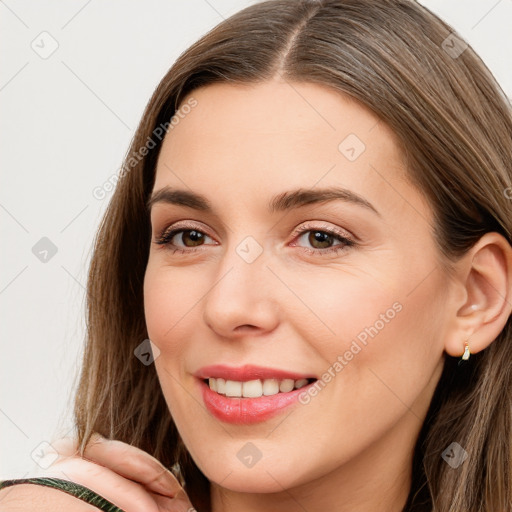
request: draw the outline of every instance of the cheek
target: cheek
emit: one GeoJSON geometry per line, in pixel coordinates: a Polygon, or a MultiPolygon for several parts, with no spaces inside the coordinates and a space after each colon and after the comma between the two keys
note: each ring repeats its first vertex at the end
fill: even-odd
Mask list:
{"type": "Polygon", "coordinates": [[[342,321],[347,327],[347,337],[343,336],[337,350],[330,353],[330,361],[338,360],[342,364],[341,377],[335,379],[336,394],[343,397],[349,390],[351,397],[340,409],[339,414],[360,422],[361,432],[365,429],[365,418],[374,413],[385,423],[386,419],[391,422],[410,407],[416,411],[418,416],[422,416],[424,404],[422,394],[426,388],[430,389],[443,357],[444,301],[444,283],[441,275],[433,275],[413,291],[410,282],[397,274],[393,289],[374,286],[369,297],[365,300],[364,294],[354,295],[354,301],[341,310],[339,328],[343,327],[342,321]]]}
{"type": "Polygon", "coordinates": [[[367,411],[388,409],[381,417],[389,417],[400,413],[403,406],[402,400],[410,405],[428,384],[443,357],[443,333],[445,321],[445,283],[441,274],[436,271],[423,280],[428,271],[417,270],[416,275],[406,275],[401,266],[390,266],[371,273],[342,271],[338,280],[316,277],[314,283],[303,283],[300,289],[316,319],[311,315],[307,315],[309,322],[304,319],[294,323],[294,327],[301,326],[299,337],[309,341],[324,362],[321,371],[331,390],[321,394],[341,397],[339,414],[344,416],[348,410],[352,422],[358,416],[361,420],[363,429],[367,411]]]}
{"type": "Polygon", "coordinates": [[[189,338],[190,334],[185,328],[192,312],[194,305],[198,301],[196,286],[190,286],[190,275],[187,280],[180,270],[167,267],[158,267],[149,263],[144,280],[144,307],[145,317],[149,338],[156,343],[161,351],[177,356],[182,350],[180,343],[189,338]],[[163,343],[163,341],[172,339],[173,343],[163,343]]]}
{"type": "Polygon", "coordinates": [[[349,349],[353,340],[357,339],[363,345],[376,334],[386,330],[388,325],[399,315],[401,282],[393,275],[393,267],[386,268],[386,279],[380,279],[378,269],[374,268],[371,272],[366,272],[350,264],[348,261],[343,265],[306,272],[299,272],[295,269],[281,269],[280,278],[294,293],[288,293],[286,301],[280,303],[283,319],[290,323],[297,332],[297,338],[305,341],[321,353],[323,359],[335,360],[338,355],[349,349]]]}
{"type": "Polygon", "coordinates": [[[198,287],[190,286],[190,275],[178,269],[153,265],[149,262],[144,281],[144,306],[146,322],[149,337],[159,348],[162,354],[155,361],[155,367],[162,390],[170,412],[177,427],[186,444],[193,442],[189,439],[190,425],[198,426],[201,432],[206,429],[209,418],[203,406],[197,400],[190,400],[189,392],[183,392],[185,381],[187,386],[191,383],[184,374],[183,362],[187,359],[192,331],[191,324],[196,325],[193,309],[202,295],[198,287]]]}

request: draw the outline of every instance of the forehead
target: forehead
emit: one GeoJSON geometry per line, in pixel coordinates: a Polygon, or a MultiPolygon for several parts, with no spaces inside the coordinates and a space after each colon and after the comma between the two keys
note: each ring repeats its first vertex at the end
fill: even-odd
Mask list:
{"type": "Polygon", "coordinates": [[[318,84],[271,81],[248,85],[219,83],[193,90],[181,104],[192,98],[198,103],[183,115],[166,136],[159,156],[154,190],[167,185],[199,189],[208,196],[219,187],[228,192],[251,195],[257,189],[271,194],[275,190],[302,187],[337,185],[358,191],[377,194],[383,183],[383,172],[387,181],[402,180],[405,174],[402,156],[393,132],[370,110],[357,101],[331,88],[318,84]]]}

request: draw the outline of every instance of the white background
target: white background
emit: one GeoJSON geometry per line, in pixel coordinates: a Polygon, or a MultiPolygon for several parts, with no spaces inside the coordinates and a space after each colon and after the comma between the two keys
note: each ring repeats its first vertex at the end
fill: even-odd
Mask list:
{"type": "MultiPolygon", "coordinates": [[[[84,289],[93,236],[111,194],[99,201],[91,193],[117,172],[151,92],[179,54],[219,21],[255,1],[247,0],[110,0],[76,0],[64,2],[0,0],[0,32],[3,59],[0,71],[1,133],[1,157],[0,218],[2,261],[0,268],[1,347],[0,428],[0,479],[24,477],[37,468],[31,454],[41,443],[66,434],[71,426],[71,403],[84,337],[84,289]],[[48,237],[58,250],[45,264],[32,253],[32,248],[42,237],[48,237]],[[52,44],[59,47],[45,60],[30,46],[49,52],[52,44]]],[[[423,0],[424,4],[451,24],[483,58],[508,95],[512,97],[512,0],[423,0]]]]}

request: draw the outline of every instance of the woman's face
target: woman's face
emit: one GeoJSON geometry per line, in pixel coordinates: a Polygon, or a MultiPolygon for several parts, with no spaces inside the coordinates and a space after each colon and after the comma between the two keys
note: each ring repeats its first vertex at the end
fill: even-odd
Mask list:
{"type": "Polygon", "coordinates": [[[317,481],[314,487],[334,476],[344,482],[363,477],[374,484],[406,468],[442,367],[444,334],[448,326],[446,306],[451,288],[439,265],[439,258],[432,234],[432,212],[419,191],[411,186],[392,132],[367,109],[339,93],[319,85],[273,81],[251,86],[216,84],[192,91],[190,105],[166,135],[159,157],[151,209],[152,240],[144,287],[145,311],[149,337],[160,351],[155,363],[162,389],[178,430],[197,465],[212,482],[232,491],[271,493],[317,481]],[[212,376],[212,391],[204,381],[212,376]],[[163,234],[167,244],[155,242],[163,234]]]}

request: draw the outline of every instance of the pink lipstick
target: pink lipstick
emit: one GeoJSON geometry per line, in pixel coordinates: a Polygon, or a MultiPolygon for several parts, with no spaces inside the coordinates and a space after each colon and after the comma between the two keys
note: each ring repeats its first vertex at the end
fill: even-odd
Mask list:
{"type": "Polygon", "coordinates": [[[240,367],[230,367],[223,365],[212,365],[200,369],[195,375],[198,379],[202,398],[208,411],[216,418],[225,422],[242,425],[246,425],[261,422],[275,416],[294,404],[298,402],[298,397],[302,393],[318,379],[312,374],[305,374],[284,370],[247,365],[240,367]]]}

